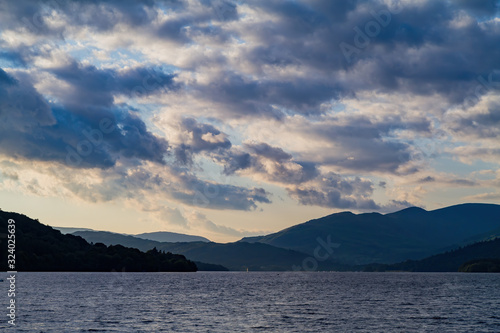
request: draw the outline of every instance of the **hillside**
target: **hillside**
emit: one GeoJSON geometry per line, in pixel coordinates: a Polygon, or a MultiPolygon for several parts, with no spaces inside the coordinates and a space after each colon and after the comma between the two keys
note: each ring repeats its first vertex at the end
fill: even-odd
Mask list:
{"type": "Polygon", "coordinates": [[[204,237],[198,236],[189,235],[163,231],[159,231],[161,232],[156,232],[144,233],[133,235],[135,237],[150,240],[161,242],[210,242],[210,240],[204,237]]]}
{"type": "Polygon", "coordinates": [[[460,266],[459,270],[460,272],[479,273],[500,273],[500,259],[478,259],[467,262],[460,266]]]}
{"type": "MultiPolygon", "coordinates": [[[[163,243],[140,239],[130,236],[126,236],[108,232],[93,232],[83,231],[74,233],[91,242],[101,242],[108,245],[119,244],[136,247],[141,250],[145,251],[154,247],[160,250],[183,254],[191,260],[223,265],[231,270],[241,270],[274,271],[279,271],[292,270],[297,266],[301,267],[303,261],[311,256],[291,250],[275,247],[270,245],[257,243],[253,244],[242,242],[223,244],[211,242],[163,243]]],[[[318,270],[346,270],[345,265],[341,266],[331,262],[318,262],[318,270]]]]}
{"type": "MultiPolygon", "coordinates": [[[[20,271],[181,271],[185,272],[198,270],[195,263],[186,259],[183,255],[162,252],[155,249],[145,252],[119,245],[113,246],[107,246],[101,243],[90,244],[82,238],[74,235],[64,235],[59,231],[30,218],[20,214],[0,211],[0,228],[5,231],[0,239],[0,246],[2,253],[7,254],[7,240],[8,220],[12,218],[15,222],[15,270],[20,271]]],[[[0,265],[1,270],[8,271],[6,256],[0,265]]]]}
{"type": "Polygon", "coordinates": [[[331,259],[347,264],[354,264],[361,265],[375,262],[388,264],[410,259],[416,260],[477,241],[494,238],[498,233],[500,226],[500,206],[491,204],[462,204],[432,211],[414,207],[393,213],[384,215],[377,213],[354,214],[350,212],[337,213],[288,228],[276,233],[260,237],[243,238],[240,242],[261,243],[294,250],[310,254],[318,247],[319,241],[334,243],[339,245],[331,255],[331,259]]]}
{"type": "Polygon", "coordinates": [[[481,265],[490,264],[492,261],[484,259],[493,259],[500,260],[500,237],[494,240],[486,241],[473,244],[451,251],[426,258],[418,261],[410,260],[401,263],[389,265],[368,265],[363,269],[366,271],[401,271],[424,272],[447,272],[468,271],[481,271],[481,265]]]}

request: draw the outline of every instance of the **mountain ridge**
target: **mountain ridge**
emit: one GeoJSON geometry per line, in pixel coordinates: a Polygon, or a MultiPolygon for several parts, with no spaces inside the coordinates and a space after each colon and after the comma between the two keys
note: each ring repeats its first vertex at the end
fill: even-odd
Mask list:
{"type": "MultiPolygon", "coordinates": [[[[281,271],[292,270],[296,267],[301,267],[302,263],[311,256],[301,252],[276,247],[265,244],[254,244],[243,242],[224,243],[206,242],[183,242],[170,243],[151,241],[113,233],[98,231],[100,232],[81,231],[73,234],[83,238],[90,242],[99,242],[108,245],[114,245],[119,244],[138,248],[139,250],[146,251],[153,248],[164,251],[181,254],[196,262],[201,261],[207,263],[221,265],[235,271],[239,271],[248,269],[254,271],[281,271]]],[[[318,268],[324,270],[345,269],[345,265],[338,265],[332,262],[322,262],[318,264],[318,268]]]]}
{"type": "Polygon", "coordinates": [[[388,265],[372,264],[364,267],[364,271],[399,271],[422,272],[455,272],[461,270],[466,271],[465,266],[470,263],[483,260],[500,259],[500,237],[496,239],[474,243],[448,252],[438,254],[419,260],[408,260],[400,263],[388,265]]]}
{"type": "Polygon", "coordinates": [[[150,240],[162,242],[192,242],[196,241],[209,242],[211,241],[205,237],[185,234],[166,231],[148,232],[147,233],[133,234],[118,233],[104,230],[96,230],[88,228],[70,227],[60,227],[52,226],[52,228],[58,230],[64,234],[70,234],[81,231],[100,231],[109,232],[122,235],[135,237],[150,240]]]}
{"type": "Polygon", "coordinates": [[[410,207],[399,211],[386,214],[374,213],[354,214],[350,212],[340,212],[307,221],[268,235],[241,239],[240,242],[258,242],[294,250],[312,255],[318,244],[318,237],[331,237],[332,241],[341,245],[332,255],[331,259],[346,264],[362,265],[377,262],[388,264],[410,259],[416,260],[470,243],[470,240],[480,241],[489,237],[500,227],[500,205],[471,203],[454,205],[429,211],[418,207],[410,207]]]}

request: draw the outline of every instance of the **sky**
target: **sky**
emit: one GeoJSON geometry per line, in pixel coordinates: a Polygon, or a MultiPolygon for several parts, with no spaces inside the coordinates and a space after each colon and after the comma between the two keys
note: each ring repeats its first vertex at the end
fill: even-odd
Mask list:
{"type": "Polygon", "coordinates": [[[315,0],[257,0],[239,1],[209,0],[121,1],[14,1],[0,0],[0,209],[22,213],[51,226],[82,227],[130,234],[162,230],[203,236],[222,243],[271,232],[339,211],[390,213],[413,205],[430,210],[466,202],[500,203],[500,1],[353,0],[349,1],[315,0]]]}

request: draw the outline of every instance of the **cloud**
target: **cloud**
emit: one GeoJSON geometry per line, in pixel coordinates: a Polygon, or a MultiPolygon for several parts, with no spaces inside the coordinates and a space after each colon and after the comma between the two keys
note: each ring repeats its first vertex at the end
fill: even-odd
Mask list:
{"type": "Polygon", "coordinates": [[[173,208],[162,205],[152,206],[151,207],[147,201],[142,201],[144,207],[141,207],[142,211],[153,213],[156,218],[170,226],[174,225],[179,226],[188,227],[188,222],[181,212],[178,208],[173,208]]]}
{"type": "Polygon", "coordinates": [[[291,131],[302,138],[306,138],[312,143],[308,149],[300,152],[302,159],[312,161],[318,164],[338,167],[352,171],[398,173],[411,173],[417,170],[406,170],[402,168],[409,164],[413,157],[413,149],[411,140],[400,140],[397,136],[396,132],[407,131],[414,135],[419,134],[428,135],[431,131],[430,121],[424,118],[418,119],[405,119],[398,116],[394,116],[373,118],[368,115],[340,115],[336,117],[324,117],[321,122],[299,121],[303,119],[288,123],[291,131]]]}
{"type": "Polygon", "coordinates": [[[134,165],[130,163],[118,163],[113,168],[103,169],[94,168],[80,170],[78,178],[74,176],[74,169],[62,166],[54,166],[49,164],[37,162],[18,164],[4,168],[1,172],[9,174],[18,171],[19,186],[22,187],[32,180],[34,175],[39,179],[44,179],[43,188],[47,195],[64,195],[64,197],[76,198],[87,202],[104,203],[112,201],[129,200],[142,210],[152,212],[157,215],[170,214],[162,207],[171,207],[173,203],[206,209],[251,211],[257,209],[259,205],[271,203],[271,193],[262,188],[254,187],[249,188],[202,180],[192,173],[166,165],[161,165],[151,162],[145,162],[134,165]]]}
{"type": "Polygon", "coordinates": [[[174,150],[174,154],[176,161],[182,165],[189,166],[193,164],[193,156],[197,154],[204,153],[211,155],[219,155],[224,151],[231,148],[232,144],[227,137],[228,136],[212,125],[198,122],[195,118],[183,118],[179,124],[179,134],[181,143],[176,146],[174,150]]]}
{"type": "MultiPolygon", "coordinates": [[[[427,176],[434,157],[442,153],[469,164],[473,159],[498,164],[500,109],[496,92],[500,62],[498,1],[335,1],[324,0],[271,2],[262,0],[232,2],[221,0],[157,1],[54,1],[47,3],[32,1],[0,1],[1,48],[0,63],[11,67],[0,71],[0,154],[18,161],[39,161],[78,168],[80,172],[95,172],[102,185],[67,180],[67,190],[88,200],[111,200],[122,195],[134,197],[133,191],[142,190],[160,193],[170,200],[187,205],[220,209],[253,210],[271,201],[271,194],[260,181],[287,189],[290,196],[302,204],[365,210],[406,206],[405,200],[374,203],[372,179],[389,175],[398,177],[415,176],[406,184],[433,186],[477,186],[480,182],[453,176],[454,169],[446,175],[427,176]],[[206,161],[217,163],[226,175],[235,175],[245,186],[211,182],[213,170],[201,168],[206,161]],[[429,140],[438,137],[436,152],[419,154],[422,138],[429,140]],[[350,58],[341,47],[348,44],[355,50],[350,58]],[[163,118],[163,125],[154,121],[163,118]]],[[[377,183],[389,192],[390,182],[377,183]]],[[[31,182],[32,191],[44,186],[31,182]]]]}
{"type": "Polygon", "coordinates": [[[342,89],[335,81],[311,78],[299,78],[287,77],[286,80],[270,79],[252,80],[238,73],[226,71],[213,77],[208,84],[199,84],[193,85],[198,97],[218,104],[222,108],[219,112],[235,117],[243,117],[247,118],[258,117],[278,119],[283,119],[286,111],[302,114],[315,114],[322,113],[319,109],[320,104],[326,101],[339,98],[342,93],[342,89]]]}
{"type": "Polygon", "coordinates": [[[175,75],[165,73],[157,69],[144,67],[130,68],[119,71],[112,69],[98,69],[94,66],[90,65],[85,66],[73,61],[72,63],[66,66],[53,69],[50,71],[58,78],[71,86],[71,89],[62,89],[58,97],[66,105],[77,105],[81,107],[93,105],[95,106],[110,107],[114,104],[114,95],[120,94],[135,98],[142,97],[165,90],[177,88],[174,82],[175,75]]]}
{"type": "MultiPolygon", "coordinates": [[[[51,24],[55,15],[60,16],[74,25],[84,27],[90,27],[94,30],[102,32],[109,31],[119,24],[125,24],[133,26],[151,25],[151,21],[157,18],[157,13],[154,9],[161,3],[156,1],[144,1],[139,3],[132,1],[127,1],[107,0],[96,3],[89,1],[67,1],[55,0],[48,3],[43,3],[33,0],[20,2],[12,2],[6,1],[2,2],[2,10],[1,21],[3,26],[8,28],[17,27],[21,27],[26,29],[33,33],[41,35],[53,35],[57,36],[63,34],[64,28],[51,24]]],[[[176,0],[160,1],[171,8],[181,8],[184,1],[176,0]]]]}
{"type": "Polygon", "coordinates": [[[500,198],[500,193],[496,192],[490,192],[488,193],[483,193],[475,195],[468,196],[465,198],[467,201],[480,202],[485,202],[487,201],[497,203],[500,198]]]}
{"type": "Polygon", "coordinates": [[[50,103],[34,88],[30,78],[21,74],[17,80],[3,71],[0,74],[0,93],[2,97],[0,110],[1,128],[0,139],[2,143],[0,150],[3,154],[15,157],[45,161],[53,161],[80,168],[105,168],[112,167],[119,158],[153,161],[161,164],[168,149],[167,141],[152,134],[141,119],[136,115],[121,107],[113,105],[109,107],[80,106],[73,108],[68,108],[50,103]]]}
{"type": "Polygon", "coordinates": [[[466,10],[472,11],[472,12],[480,15],[489,17],[495,15],[497,12],[498,14],[499,6],[498,0],[487,0],[483,1],[465,0],[455,0],[456,4],[462,8],[466,10]]]}
{"type": "Polygon", "coordinates": [[[257,235],[268,234],[268,231],[250,231],[232,228],[224,225],[220,225],[213,222],[207,218],[204,214],[198,213],[193,213],[189,215],[190,223],[193,225],[200,226],[206,230],[213,233],[233,236],[240,237],[253,236],[257,235]]]}
{"type": "MultiPolygon", "coordinates": [[[[382,1],[351,1],[344,3],[315,0],[311,2],[302,1],[269,3],[262,0],[239,4],[224,1],[168,1],[161,4],[152,0],[143,3],[107,1],[98,4],[87,2],[55,2],[47,7],[35,2],[4,3],[2,21],[6,28],[35,27],[36,34],[47,34],[56,38],[68,38],[74,31],[64,31],[64,25],[54,21],[71,22],[72,26],[84,27],[100,33],[115,31],[119,25],[134,29],[148,39],[169,39],[184,47],[196,45],[202,35],[225,44],[224,48],[215,51],[218,55],[191,65],[203,67],[212,65],[218,68],[223,64],[226,69],[213,72],[210,82],[193,81],[192,85],[199,97],[220,103],[226,112],[235,116],[283,117],[283,111],[305,114],[317,114],[320,103],[372,90],[427,96],[438,93],[453,103],[459,103],[475,88],[477,76],[486,74],[499,66],[498,56],[483,57],[482,49],[496,55],[500,49],[496,40],[499,34],[498,24],[492,17],[499,11],[497,2],[487,1],[480,4],[470,1],[440,2],[430,1],[406,2],[397,8],[382,1]],[[352,62],[347,61],[340,46],[343,42],[357,48],[357,57],[352,62]],[[229,46],[240,63],[235,63],[224,49],[229,46]],[[366,31],[368,25],[378,26],[375,34],[366,31]],[[474,16],[481,12],[481,21],[474,16]],[[356,46],[356,40],[361,41],[362,46],[356,46]]],[[[205,55],[203,45],[196,52],[205,55]]]]}
{"type": "Polygon", "coordinates": [[[500,137],[500,97],[497,95],[500,90],[500,71],[496,71],[489,77],[493,80],[488,80],[491,85],[489,94],[481,97],[475,106],[467,108],[458,108],[450,110],[447,114],[450,118],[448,125],[450,130],[455,134],[474,138],[487,139],[494,139],[500,137]]]}
{"type": "Polygon", "coordinates": [[[422,184],[429,183],[453,185],[462,186],[477,186],[478,184],[476,181],[472,180],[458,178],[442,177],[438,178],[431,176],[426,176],[426,177],[419,179],[417,182],[422,184]]]}
{"type": "Polygon", "coordinates": [[[357,177],[351,179],[342,177],[338,174],[330,173],[325,175],[320,179],[314,183],[314,186],[297,186],[288,189],[290,196],[296,199],[300,204],[307,205],[314,205],[331,208],[374,210],[381,208],[370,198],[373,192],[373,185],[371,181],[362,179],[357,177]]]}
{"type": "Polygon", "coordinates": [[[286,161],[292,159],[292,155],[283,151],[283,149],[278,147],[273,147],[266,143],[248,143],[244,146],[257,155],[278,162],[286,161]]]}
{"type": "Polygon", "coordinates": [[[295,161],[291,154],[287,153],[282,149],[278,147],[273,147],[266,143],[245,143],[242,148],[247,151],[236,150],[228,151],[217,157],[217,160],[224,165],[224,171],[227,176],[238,172],[244,175],[263,177],[265,180],[282,184],[299,184],[310,180],[318,176],[319,172],[315,163],[304,161],[295,161]]]}
{"type": "Polygon", "coordinates": [[[436,181],[436,179],[435,178],[431,176],[428,176],[423,178],[417,181],[420,183],[431,183],[436,181]]]}
{"type": "Polygon", "coordinates": [[[257,208],[257,204],[264,203],[271,203],[269,192],[262,188],[253,188],[249,189],[242,187],[231,185],[215,183],[201,180],[190,174],[182,173],[178,175],[179,182],[182,186],[180,190],[172,190],[172,198],[187,205],[215,209],[253,210],[257,208]]]}

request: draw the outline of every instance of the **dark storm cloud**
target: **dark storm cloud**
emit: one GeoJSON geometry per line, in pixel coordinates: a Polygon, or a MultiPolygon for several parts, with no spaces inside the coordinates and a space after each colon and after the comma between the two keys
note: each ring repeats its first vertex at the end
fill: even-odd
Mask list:
{"type": "Polygon", "coordinates": [[[141,67],[118,71],[111,69],[98,69],[91,65],[82,65],[73,61],[70,65],[64,67],[52,69],[51,72],[60,79],[71,85],[72,89],[69,93],[64,90],[61,93],[64,103],[72,105],[98,105],[108,107],[113,106],[113,95],[118,94],[125,95],[131,97],[142,97],[165,90],[177,88],[174,82],[175,75],[163,72],[159,70],[152,68],[141,67]]]}
{"type": "Polygon", "coordinates": [[[216,0],[205,0],[196,5],[204,10],[198,10],[194,15],[191,6],[196,4],[181,0],[137,1],[130,0],[78,1],[65,1],[61,0],[41,1],[29,1],[16,2],[4,1],[0,2],[0,25],[10,29],[24,28],[35,34],[64,39],[66,34],[64,27],[55,27],[48,23],[55,12],[63,17],[74,26],[87,27],[92,30],[104,33],[113,29],[118,25],[126,25],[132,28],[141,27],[149,28],[151,33],[163,38],[182,43],[191,43],[193,37],[201,35],[211,36],[224,42],[230,34],[216,27],[206,27],[213,21],[229,21],[237,19],[238,15],[236,5],[228,1],[216,0]],[[159,21],[158,9],[179,14],[176,18],[167,20],[158,29],[150,27],[152,22],[159,21]]]}
{"type": "Polygon", "coordinates": [[[269,159],[276,161],[283,161],[290,160],[293,156],[287,153],[282,149],[278,147],[273,147],[266,143],[259,143],[257,144],[245,144],[245,147],[256,154],[269,159]]]}
{"type": "Polygon", "coordinates": [[[312,78],[289,78],[285,80],[270,80],[250,79],[233,72],[226,72],[207,85],[194,85],[199,96],[222,104],[226,113],[239,117],[260,117],[282,119],[288,111],[307,115],[322,113],[318,108],[320,104],[334,98],[339,98],[344,92],[342,87],[335,81],[312,78]],[[272,105],[281,106],[277,108],[272,105]]]}
{"type": "Polygon", "coordinates": [[[285,184],[298,184],[306,182],[318,176],[319,174],[316,163],[305,161],[297,161],[293,159],[292,155],[280,148],[271,146],[266,143],[248,143],[243,145],[244,151],[236,150],[226,151],[214,158],[224,165],[224,174],[230,175],[242,170],[248,174],[258,175],[263,177],[270,181],[285,184]]]}
{"type": "Polygon", "coordinates": [[[133,158],[163,163],[163,156],[167,153],[168,143],[163,139],[156,136],[147,130],[145,123],[135,115],[122,108],[116,106],[104,107],[82,106],[76,110],[60,105],[49,104],[33,87],[28,77],[23,75],[17,80],[2,70],[0,74],[0,106],[1,130],[0,137],[2,153],[15,157],[46,161],[55,161],[77,167],[88,168],[92,167],[105,168],[113,166],[119,158],[133,158]]]}
{"type": "Polygon", "coordinates": [[[28,0],[24,1],[0,1],[0,26],[11,28],[23,27],[36,34],[62,37],[64,33],[64,28],[53,28],[46,22],[51,16],[51,12],[55,11],[65,16],[74,26],[86,26],[99,31],[107,31],[113,28],[118,24],[127,24],[133,26],[139,26],[148,25],[157,18],[156,7],[163,6],[173,11],[184,8],[185,1],[180,0],[146,1],[121,0],[85,1],[69,1],[57,0],[47,1],[28,0]]]}
{"type": "MultiPolygon", "coordinates": [[[[482,139],[491,138],[496,138],[500,137],[500,101],[489,101],[484,107],[483,112],[477,113],[469,113],[457,119],[454,119],[454,122],[449,125],[452,131],[458,134],[467,135],[482,139]]],[[[500,83],[495,83],[499,85],[500,83]]]]}
{"type": "MultiPolygon", "coordinates": [[[[134,27],[142,26],[154,35],[173,40],[181,44],[192,45],[198,35],[207,36],[224,43],[231,36],[241,39],[250,38],[255,40],[241,56],[241,60],[251,64],[257,73],[264,73],[266,65],[286,71],[289,66],[299,67],[305,74],[280,80],[271,76],[259,76],[250,78],[228,68],[207,85],[194,84],[193,88],[200,96],[223,104],[226,111],[234,116],[250,116],[283,118],[285,111],[306,114],[316,114],[321,103],[366,91],[396,92],[420,95],[440,94],[453,103],[459,103],[474,89],[476,78],[500,67],[500,30],[495,22],[475,19],[474,13],[480,12],[483,17],[490,17],[498,12],[498,1],[477,2],[461,0],[452,2],[426,1],[391,7],[380,1],[333,1],[328,0],[271,2],[258,0],[244,3],[254,9],[276,19],[260,21],[257,25],[242,21],[243,26],[234,25],[234,31],[209,22],[239,21],[238,4],[232,2],[203,0],[199,2],[169,1],[150,1],[138,3],[133,1],[73,2],[53,2],[52,6],[65,15],[74,24],[105,31],[119,23],[134,27]],[[158,7],[173,14],[159,27],[148,26],[156,19],[158,7]],[[342,42],[357,48],[352,61],[347,61],[340,46],[342,42]],[[375,35],[367,35],[366,28],[376,26],[375,35]],[[465,12],[473,15],[469,22],[460,14],[465,12]],[[206,9],[193,11],[192,6],[206,9]],[[314,74],[309,73],[322,73],[321,78],[314,74]]],[[[42,19],[49,14],[48,7],[35,2],[11,2],[3,1],[3,23],[10,28],[18,26],[27,19],[32,20],[39,13],[42,31],[49,29],[42,19]]],[[[199,61],[197,65],[219,65],[225,61],[224,56],[199,61]]]]}
{"type": "Polygon", "coordinates": [[[225,150],[230,149],[232,145],[225,133],[222,132],[212,125],[198,122],[195,118],[185,118],[179,123],[181,132],[187,132],[188,135],[185,141],[174,148],[174,154],[176,161],[182,165],[190,165],[193,163],[192,159],[195,154],[205,153],[217,156],[221,154],[225,154],[225,150]]]}
{"type": "Polygon", "coordinates": [[[227,139],[225,134],[213,126],[209,124],[199,123],[196,119],[192,118],[184,118],[181,123],[181,129],[190,133],[190,145],[191,149],[195,152],[206,151],[211,151],[219,149],[227,149],[231,147],[231,142],[227,139]]]}
{"type": "Polygon", "coordinates": [[[288,189],[290,196],[296,199],[300,204],[307,205],[314,205],[331,208],[374,210],[381,208],[370,198],[373,192],[373,185],[371,181],[361,179],[357,177],[353,179],[342,178],[339,174],[329,173],[321,178],[316,186],[298,186],[288,189]]]}
{"type": "MultiPolygon", "coordinates": [[[[345,3],[328,1],[300,2],[265,2],[257,1],[251,3],[274,15],[280,20],[265,22],[247,32],[261,42],[247,54],[247,59],[256,66],[266,66],[285,67],[290,64],[297,64],[330,74],[336,88],[330,90],[330,98],[342,97],[348,92],[354,93],[365,90],[387,91],[426,95],[438,93],[454,103],[460,103],[474,87],[476,78],[500,67],[500,30],[495,22],[464,21],[461,25],[453,22],[460,19],[460,10],[469,8],[464,3],[475,6],[469,1],[459,4],[452,2],[427,1],[416,3],[408,3],[396,11],[375,0],[345,3]],[[357,49],[353,61],[347,61],[340,47],[340,43],[348,43],[357,49]],[[376,36],[370,37],[364,32],[369,21],[381,28],[376,36]],[[346,75],[344,79],[338,79],[338,74],[346,75]],[[363,70],[355,70],[362,65],[363,70]]],[[[309,76],[309,83],[316,82],[309,76]]]]}
{"type": "MultiPolygon", "coordinates": [[[[303,205],[311,205],[320,206],[328,208],[355,209],[366,211],[392,212],[415,205],[407,201],[390,200],[386,205],[376,204],[372,198],[374,184],[369,180],[363,180],[358,177],[350,178],[333,173],[329,173],[317,178],[319,179],[311,186],[295,186],[287,189],[289,195],[303,205]]],[[[385,187],[385,182],[380,182],[378,186],[385,187]]]]}
{"type": "Polygon", "coordinates": [[[181,121],[180,125],[181,131],[188,132],[189,136],[184,142],[175,147],[174,154],[176,160],[180,165],[189,166],[193,164],[193,155],[203,153],[223,165],[225,174],[230,175],[243,170],[253,174],[261,175],[270,181],[288,184],[298,184],[311,180],[319,175],[316,164],[311,162],[303,161],[294,161],[292,155],[280,148],[271,146],[266,143],[247,143],[243,145],[242,149],[232,147],[231,142],[227,139],[225,134],[212,125],[201,123],[192,118],[186,118],[181,121]]]}
{"type": "Polygon", "coordinates": [[[252,188],[250,189],[232,185],[221,184],[204,181],[190,174],[181,173],[179,176],[181,181],[182,187],[189,190],[188,192],[184,191],[172,191],[172,195],[175,199],[188,205],[213,209],[254,210],[259,203],[271,203],[269,198],[270,194],[262,188],[252,188]]]}
{"type": "Polygon", "coordinates": [[[358,171],[373,171],[396,172],[398,168],[411,160],[411,144],[397,141],[393,137],[395,131],[402,130],[408,130],[418,133],[430,133],[430,123],[426,118],[407,122],[399,117],[388,117],[379,122],[375,122],[364,116],[349,117],[342,123],[328,123],[311,126],[304,126],[301,130],[305,135],[329,141],[338,145],[341,154],[330,154],[326,153],[318,158],[323,164],[331,164],[358,171]]]}
{"type": "Polygon", "coordinates": [[[498,12],[500,7],[498,0],[484,0],[480,1],[474,0],[455,0],[456,4],[460,7],[466,10],[469,10],[480,15],[494,16],[498,12]]]}
{"type": "Polygon", "coordinates": [[[219,157],[218,160],[222,162],[224,166],[224,174],[231,175],[235,173],[240,170],[244,170],[250,168],[255,162],[254,158],[249,153],[245,152],[227,152],[223,157],[219,157]]]}

